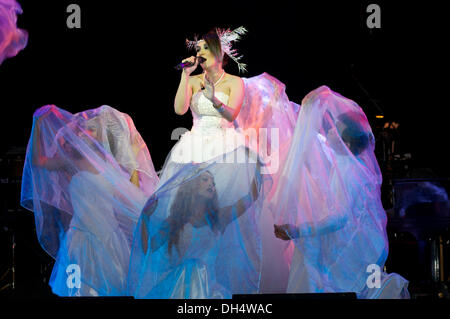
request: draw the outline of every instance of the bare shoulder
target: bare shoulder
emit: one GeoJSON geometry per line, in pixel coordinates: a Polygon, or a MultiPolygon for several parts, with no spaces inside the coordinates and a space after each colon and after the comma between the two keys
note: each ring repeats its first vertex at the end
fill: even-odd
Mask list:
{"type": "Polygon", "coordinates": [[[238,76],[230,74],[228,74],[229,76],[228,80],[229,82],[230,87],[235,88],[243,88],[244,84],[242,78],[238,76]]]}
{"type": "Polygon", "coordinates": [[[228,73],[230,82],[232,82],[238,84],[242,83],[243,81],[241,77],[235,75],[229,74],[228,73]]]}

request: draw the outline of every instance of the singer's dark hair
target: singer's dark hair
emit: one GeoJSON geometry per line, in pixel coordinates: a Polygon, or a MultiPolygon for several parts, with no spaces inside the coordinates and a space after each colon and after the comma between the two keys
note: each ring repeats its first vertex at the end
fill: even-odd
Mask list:
{"type": "Polygon", "coordinates": [[[212,29],[205,35],[202,38],[207,44],[209,48],[216,58],[218,61],[222,60],[222,68],[223,67],[227,64],[228,60],[228,56],[225,54],[223,55],[223,59],[222,59],[222,55],[221,42],[219,37],[215,29],[212,29]]]}

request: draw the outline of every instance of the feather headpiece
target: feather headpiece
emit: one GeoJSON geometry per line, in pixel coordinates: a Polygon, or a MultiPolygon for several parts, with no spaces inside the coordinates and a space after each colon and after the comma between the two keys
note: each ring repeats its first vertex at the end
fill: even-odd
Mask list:
{"type": "MultiPolygon", "coordinates": [[[[231,31],[228,29],[224,29],[216,28],[216,32],[220,40],[222,52],[226,53],[232,60],[236,62],[238,66],[239,72],[243,71],[246,72],[246,64],[240,62],[242,55],[239,55],[236,49],[233,49],[232,42],[236,42],[240,40],[241,36],[245,34],[248,31],[242,26],[231,31]]],[[[195,36],[193,41],[186,39],[186,44],[189,49],[195,48],[197,44],[198,40],[198,35],[195,36]]]]}

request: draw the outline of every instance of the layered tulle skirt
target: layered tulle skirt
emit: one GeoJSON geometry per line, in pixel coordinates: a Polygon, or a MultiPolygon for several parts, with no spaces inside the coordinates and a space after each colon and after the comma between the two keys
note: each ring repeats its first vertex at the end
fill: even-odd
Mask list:
{"type": "MultiPolygon", "coordinates": [[[[260,232],[258,222],[264,199],[270,187],[271,178],[260,173],[261,162],[255,153],[243,145],[236,147],[225,153],[217,152],[215,156],[206,161],[185,163],[175,152],[192,147],[191,140],[196,137],[189,134],[188,137],[182,138],[169,155],[161,175],[161,184],[145,205],[137,225],[132,248],[128,281],[128,292],[137,298],[231,298],[232,294],[241,293],[259,293],[262,254],[260,232]]],[[[214,147],[207,142],[203,145],[208,152],[214,147]]],[[[216,146],[225,144],[216,139],[210,141],[216,146]]]]}

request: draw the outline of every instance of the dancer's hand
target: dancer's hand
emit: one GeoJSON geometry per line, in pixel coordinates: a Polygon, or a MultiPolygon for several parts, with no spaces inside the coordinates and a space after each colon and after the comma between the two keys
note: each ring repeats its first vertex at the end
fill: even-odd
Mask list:
{"type": "Polygon", "coordinates": [[[277,238],[284,240],[290,240],[298,237],[298,231],[295,226],[291,225],[292,224],[276,225],[274,223],[274,233],[277,238]]]}
{"type": "Polygon", "coordinates": [[[198,65],[198,59],[195,58],[197,57],[192,56],[186,59],[182,60],[182,64],[183,63],[190,61],[188,62],[195,62],[194,66],[183,68],[183,72],[188,76],[193,72],[194,72],[198,65]]]}
{"type": "Polygon", "coordinates": [[[209,80],[207,76],[205,76],[205,81],[202,88],[204,96],[214,103],[215,90],[214,83],[213,83],[209,80]]]}

